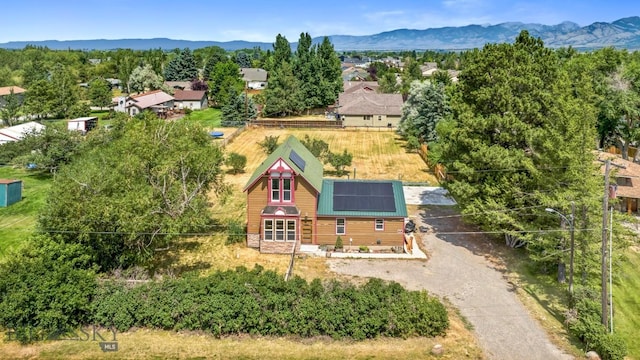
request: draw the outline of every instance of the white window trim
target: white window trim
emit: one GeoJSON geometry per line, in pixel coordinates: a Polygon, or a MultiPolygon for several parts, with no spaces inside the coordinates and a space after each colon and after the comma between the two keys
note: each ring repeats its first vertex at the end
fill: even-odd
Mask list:
{"type": "Polygon", "coordinates": [[[273,241],[274,239],[274,220],[272,219],[264,219],[263,222],[263,240],[268,241],[273,241]],[[267,232],[267,225],[266,227],[267,222],[271,222],[271,229],[269,230],[271,233],[271,237],[269,238],[268,239],[266,234],[267,232]]]}
{"type": "Polygon", "coordinates": [[[346,218],[336,218],[336,235],[346,235],[346,218]],[[341,225],[337,225],[339,220],[342,220],[343,224],[341,225]],[[339,227],[340,226],[342,226],[342,232],[340,232],[338,231],[339,227]]]}
{"type": "Polygon", "coordinates": [[[375,219],[374,221],[374,225],[375,231],[384,231],[384,219],[375,219]],[[379,222],[381,222],[381,227],[379,227],[379,222]]]}

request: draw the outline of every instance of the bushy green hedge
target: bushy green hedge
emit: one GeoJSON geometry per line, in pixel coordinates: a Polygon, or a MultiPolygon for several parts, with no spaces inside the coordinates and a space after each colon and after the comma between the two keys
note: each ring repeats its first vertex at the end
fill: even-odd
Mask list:
{"type": "Polygon", "coordinates": [[[578,287],[571,298],[570,307],[577,313],[577,318],[569,322],[569,328],[586,346],[587,351],[593,350],[597,352],[603,360],[623,360],[627,352],[627,349],[623,339],[618,334],[610,334],[607,330],[601,323],[601,312],[600,293],[596,289],[585,287],[578,287]]]}
{"type": "Polygon", "coordinates": [[[9,330],[11,334],[9,337],[25,343],[46,339],[57,334],[63,334],[90,322],[89,310],[91,297],[96,289],[96,279],[95,270],[90,264],[90,257],[86,255],[80,245],[60,243],[45,236],[40,236],[35,238],[17,253],[11,255],[6,262],[0,263],[0,328],[9,330]]]}
{"type": "Polygon", "coordinates": [[[323,284],[317,279],[309,283],[298,276],[285,282],[282,276],[257,266],[252,271],[240,267],[234,271],[219,272],[204,278],[188,278],[149,283],[133,287],[115,282],[102,283],[94,298],[93,306],[94,322],[104,326],[114,326],[121,332],[133,327],[142,327],[179,330],[206,330],[217,336],[240,333],[278,336],[287,335],[296,335],[304,337],[327,335],[337,338],[367,339],[382,336],[397,337],[420,336],[434,336],[443,334],[448,326],[447,312],[441,302],[423,292],[407,291],[396,283],[386,283],[380,280],[371,280],[361,287],[335,281],[323,284]]]}

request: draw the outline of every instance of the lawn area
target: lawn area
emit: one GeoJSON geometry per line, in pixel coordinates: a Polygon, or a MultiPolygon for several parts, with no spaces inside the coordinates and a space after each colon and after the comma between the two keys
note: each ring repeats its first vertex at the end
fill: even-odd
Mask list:
{"type": "Polygon", "coordinates": [[[23,185],[22,200],[7,207],[0,208],[0,260],[4,257],[10,249],[15,249],[29,237],[34,227],[39,209],[44,205],[48,191],[50,187],[51,179],[34,172],[29,172],[23,169],[16,169],[9,167],[0,167],[0,178],[7,179],[18,179],[23,181],[23,185]]]}
{"type": "Polygon", "coordinates": [[[208,108],[204,110],[195,110],[189,115],[183,119],[186,120],[200,123],[205,129],[209,130],[213,130],[221,126],[222,115],[220,109],[212,108],[208,108]]]}
{"type": "Polygon", "coordinates": [[[628,359],[640,359],[640,341],[637,340],[640,333],[640,275],[637,269],[640,269],[640,249],[633,247],[627,251],[627,261],[622,261],[618,274],[614,274],[613,293],[612,291],[614,306],[614,331],[620,334],[625,340],[628,347],[628,359]]]}

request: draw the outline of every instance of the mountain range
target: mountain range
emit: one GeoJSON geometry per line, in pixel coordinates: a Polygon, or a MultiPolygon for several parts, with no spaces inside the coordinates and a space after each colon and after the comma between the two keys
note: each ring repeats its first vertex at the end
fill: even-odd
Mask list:
{"type": "MultiPolygon", "coordinates": [[[[487,43],[513,42],[521,30],[527,30],[531,35],[541,38],[548,48],[569,47],[586,50],[611,46],[633,50],[640,49],[640,17],[634,16],[610,22],[598,22],[582,27],[575,23],[567,21],[556,25],[545,25],[532,23],[510,22],[493,25],[471,25],[459,27],[430,28],[423,30],[401,29],[370,35],[357,36],[347,35],[332,35],[328,36],[337,51],[360,50],[396,51],[401,50],[462,50],[482,47],[487,43]]],[[[218,46],[228,50],[235,50],[259,47],[265,50],[272,48],[272,43],[241,41],[220,42],[216,41],[200,41],[178,40],[163,38],[154,39],[78,40],[14,41],[0,44],[0,48],[21,49],[28,45],[47,47],[56,50],[76,49],[87,50],[108,50],[120,48],[139,50],[158,48],[166,49],[185,48],[195,49],[210,46],[218,46]]],[[[313,38],[314,43],[320,43],[324,36],[313,38]]],[[[296,43],[291,44],[295,49],[296,43]]]]}

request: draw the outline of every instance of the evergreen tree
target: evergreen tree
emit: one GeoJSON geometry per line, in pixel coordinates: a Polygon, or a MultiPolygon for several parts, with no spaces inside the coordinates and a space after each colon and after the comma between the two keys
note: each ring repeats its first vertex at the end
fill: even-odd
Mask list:
{"type": "Polygon", "coordinates": [[[246,121],[255,119],[257,116],[257,110],[253,100],[244,93],[238,93],[236,89],[231,88],[229,92],[231,97],[230,101],[226,105],[222,107],[223,126],[237,126],[241,125],[246,121]]]}
{"type": "Polygon", "coordinates": [[[307,33],[301,33],[294,59],[293,66],[293,71],[300,85],[300,91],[304,109],[311,109],[323,106],[321,95],[319,73],[317,68],[318,62],[316,55],[315,48],[312,44],[311,36],[307,33]]]}
{"type": "Polygon", "coordinates": [[[317,50],[317,61],[316,70],[320,75],[320,86],[319,91],[321,95],[321,105],[324,106],[334,104],[337,99],[339,94],[343,91],[343,85],[341,63],[328,37],[325,36],[322,41],[317,50]]]}
{"type": "Polygon", "coordinates": [[[235,60],[236,64],[241,68],[248,68],[252,67],[251,60],[248,54],[242,51],[236,53],[235,60]]]}
{"type": "Polygon", "coordinates": [[[38,118],[46,118],[51,112],[52,101],[54,96],[50,82],[46,80],[38,80],[31,85],[25,96],[24,105],[24,113],[35,116],[38,118]]]}
{"type": "Polygon", "coordinates": [[[461,76],[454,106],[455,120],[442,123],[437,127],[442,154],[441,159],[452,178],[445,184],[463,208],[463,213],[487,229],[499,231],[528,243],[533,258],[545,264],[557,263],[559,271],[565,262],[567,253],[560,242],[551,236],[527,231],[550,227],[558,222],[541,209],[548,207],[566,209],[569,201],[588,204],[599,194],[598,178],[594,170],[590,144],[595,134],[595,112],[593,106],[583,97],[575,96],[576,86],[589,91],[582,81],[572,80],[552,51],[545,48],[542,42],[523,31],[513,44],[488,44],[481,50],[475,50],[470,53],[461,76]]]}
{"type": "Polygon", "coordinates": [[[165,69],[164,76],[166,81],[190,81],[198,78],[198,72],[195,59],[189,48],[185,48],[179,55],[168,63],[165,69]]]}
{"type": "Polygon", "coordinates": [[[270,73],[269,85],[265,91],[265,106],[262,112],[267,116],[286,116],[300,113],[304,107],[300,90],[300,83],[294,75],[291,65],[287,62],[283,62],[280,67],[270,73]]]}

